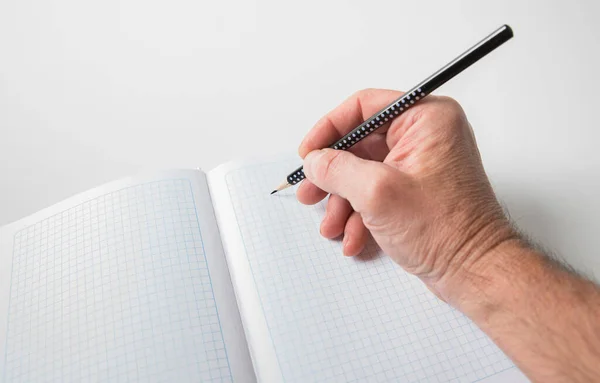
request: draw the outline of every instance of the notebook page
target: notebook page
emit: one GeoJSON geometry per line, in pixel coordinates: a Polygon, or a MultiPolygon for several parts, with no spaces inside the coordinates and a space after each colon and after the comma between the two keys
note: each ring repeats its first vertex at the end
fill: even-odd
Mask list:
{"type": "Polygon", "coordinates": [[[299,204],[292,188],[272,196],[268,194],[298,162],[298,160],[247,164],[230,164],[209,172],[209,184],[238,299],[241,313],[259,380],[266,376],[272,381],[300,382],[405,381],[424,382],[527,381],[490,339],[460,313],[439,300],[416,278],[404,272],[371,244],[360,258],[342,257],[341,243],[324,239],[319,234],[319,224],[324,211],[324,203],[310,208],[299,204]]]}
{"type": "Polygon", "coordinates": [[[214,216],[204,174],[198,171],[173,171],[114,182],[82,194],[2,229],[0,235],[0,308],[0,379],[7,382],[132,381],[156,381],[255,382],[254,376],[214,216]]]}

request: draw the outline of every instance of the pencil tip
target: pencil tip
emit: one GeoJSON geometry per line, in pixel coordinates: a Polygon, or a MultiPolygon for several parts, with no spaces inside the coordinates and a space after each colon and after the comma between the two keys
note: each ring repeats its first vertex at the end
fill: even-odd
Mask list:
{"type": "Polygon", "coordinates": [[[290,184],[286,181],[285,181],[281,184],[274,190],[270,193],[271,195],[276,193],[289,187],[293,185],[290,184]]]}

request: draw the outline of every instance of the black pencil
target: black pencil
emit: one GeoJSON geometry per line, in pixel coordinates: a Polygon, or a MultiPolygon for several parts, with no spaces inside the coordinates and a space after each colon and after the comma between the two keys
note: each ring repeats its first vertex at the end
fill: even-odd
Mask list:
{"type": "MultiPolygon", "coordinates": [[[[390,122],[423,98],[483,57],[513,37],[512,29],[506,24],[499,28],[429,77],[368,119],[329,147],[338,150],[346,150],[359,142],[380,127],[390,122]]],[[[287,176],[284,182],[270,193],[273,194],[302,181],[305,177],[303,167],[299,167],[287,176]]]]}

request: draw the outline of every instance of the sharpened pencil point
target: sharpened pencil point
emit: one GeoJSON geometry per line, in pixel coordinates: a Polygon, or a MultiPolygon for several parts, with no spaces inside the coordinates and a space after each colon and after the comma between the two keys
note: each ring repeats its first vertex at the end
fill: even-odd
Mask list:
{"type": "Polygon", "coordinates": [[[274,190],[270,193],[271,195],[276,193],[287,188],[293,186],[290,184],[286,181],[285,181],[281,184],[274,190]]]}

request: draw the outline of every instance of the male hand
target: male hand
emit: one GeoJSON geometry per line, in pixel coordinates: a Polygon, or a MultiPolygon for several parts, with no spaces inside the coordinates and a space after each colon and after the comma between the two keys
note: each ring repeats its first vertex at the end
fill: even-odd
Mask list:
{"type": "Polygon", "coordinates": [[[515,236],[496,199],[483,168],[473,133],[465,115],[459,104],[450,98],[429,96],[406,111],[390,124],[383,126],[346,152],[328,149],[318,150],[331,144],[401,95],[398,91],[369,89],[358,92],[320,120],[304,139],[299,149],[307,179],[300,186],[297,193],[298,199],[304,204],[315,204],[331,193],[321,227],[321,234],[329,239],[343,235],[343,253],[350,256],[359,254],[365,246],[369,231],[382,249],[406,270],[418,276],[442,299],[450,298],[440,288],[450,282],[445,279],[460,279],[463,271],[478,263],[492,248],[515,236]]]}
{"type": "Polygon", "coordinates": [[[304,168],[307,178],[299,187],[298,198],[303,203],[314,204],[331,193],[320,233],[329,238],[344,235],[344,254],[356,255],[362,250],[370,232],[383,250],[408,271],[420,277],[434,293],[464,313],[486,332],[533,382],[581,382],[600,381],[600,287],[566,270],[530,246],[512,229],[496,199],[485,174],[471,128],[460,106],[449,98],[429,96],[406,111],[389,125],[382,127],[348,151],[316,150],[330,144],[400,96],[400,92],[384,90],[366,90],[357,93],[318,122],[299,147],[300,155],[305,157],[304,168]]]}

